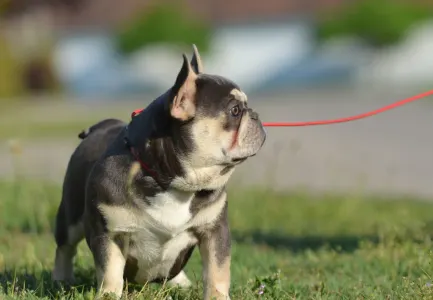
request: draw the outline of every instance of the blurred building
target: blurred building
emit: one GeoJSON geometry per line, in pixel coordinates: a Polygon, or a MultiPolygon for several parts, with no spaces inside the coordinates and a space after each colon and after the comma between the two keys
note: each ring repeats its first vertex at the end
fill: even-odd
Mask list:
{"type": "MultiPolygon", "coordinates": [[[[329,12],[352,0],[276,0],[258,1],[236,0],[184,0],[185,5],[199,18],[210,21],[215,29],[211,53],[204,58],[207,71],[226,75],[238,81],[248,92],[284,89],[290,87],[333,82],[346,83],[360,78],[369,81],[362,66],[367,61],[372,61],[371,53],[356,44],[334,45],[324,49],[318,47],[314,31],[314,21],[322,16],[324,12],[329,12]]],[[[56,69],[61,79],[69,90],[78,94],[99,94],[104,91],[108,95],[119,93],[148,91],[153,88],[160,90],[172,83],[174,74],[180,64],[179,53],[166,49],[163,45],[147,48],[127,58],[121,57],[114,48],[111,35],[114,30],[140,10],[154,5],[155,1],[147,0],[9,0],[7,10],[0,23],[2,29],[12,42],[17,54],[26,55],[34,50],[44,40],[54,40],[56,44],[54,55],[56,69]]],[[[376,72],[382,79],[388,72],[389,67],[382,65],[376,72]]],[[[424,52],[433,50],[431,44],[422,46],[424,52]]],[[[396,64],[392,60],[386,63],[390,66],[396,64]]],[[[395,59],[402,60],[397,52],[395,59]]],[[[426,35],[433,32],[425,29],[426,35]]],[[[376,61],[375,68],[382,64],[376,61]]],[[[412,61],[411,65],[422,62],[412,61]]],[[[416,75],[414,70],[410,78],[416,75]]]]}
{"type": "MultiPolygon", "coordinates": [[[[132,16],[139,10],[147,8],[157,2],[153,0],[128,0],[122,1],[108,0],[14,0],[9,0],[7,15],[10,19],[21,19],[30,15],[44,14],[50,21],[56,31],[87,29],[113,29],[132,16]]],[[[284,19],[289,16],[310,15],[317,15],[324,11],[335,8],[348,0],[306,0],[277,0],[259,1],[237,0],[182,0],[188,8],[199,16],[217,25],[228,23],[250,22],[259,20],[270,21],[277,19],[284,19]]]]}

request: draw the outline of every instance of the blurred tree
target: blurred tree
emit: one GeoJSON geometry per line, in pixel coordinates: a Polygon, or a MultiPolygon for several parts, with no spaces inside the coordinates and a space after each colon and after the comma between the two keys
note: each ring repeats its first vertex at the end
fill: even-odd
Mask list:
{"type": "Polygon", "coordinates": [[[116,42],[119,49],[122,53],[127,54],[131,53],[147,45],[160,42],[182,45],[195,43],[201,52],[206,52],[209,46],[211,29],[208,24],[193,17],[185,9],[186,5],[182,5],[182,1],[156,1],[147,10],[138,12],[137,15],[119,29],[116,38],[116,42]]]}
{"type": "Polygon", "coordinates": [[[13,53],[10,46],[0,33],[0,103],[3,102],[12,100],[15,96],[23,96],[27,94],[34,94],[40,92],[56,92],[62,88],[54,74],[51,58],[51,53],[45,52],[39,55],[32,56],[25,60],[21,59],[13,53]]]}
{"type": "Polygon", "coordinates": [[[431,10],[421,4],[410,1],[384,0],[360,0],[343,6],[337,13],[333,12],[318,24],[318,34],[320,39],[326,39],[332,37],[344,35],[350,35],[359,37],[371,45],[377,47],[381,47],[391,45],[400,41],[405,35],[408,29],[418,22],[433,16],[431,10]]]}
{"type": "Polygon", "coordinates": [[[60,86],[54,73],[51,59],[54,45],[51,22],[51,17],[53,13],[48,7],[56,5],[61,5],[72,8],[76,8],[85,0],[8,0],[0,1],[0,98],[9,99],[15,96],[20,96],[42,92],[55,92],[59,90],[60,86]]]}
{"type": "Polygon", "coordinates": [[[0,103],[13,96],[19,95],[23,91],[23,87],[21,79],[22,71],[22,66],[15,58],[12,54],[5,39],[0,34],[0,103]]]}
{"type": "Polygon", "coordinates": [[[50,56],[46,57],[42,56],[34,57],[27,62],[24,67],[22,79],[24,83],[24,86],[27,92],[35,94],[41,92],[54,92],[58,90],[59,85],[53,71],[50,56]]]}

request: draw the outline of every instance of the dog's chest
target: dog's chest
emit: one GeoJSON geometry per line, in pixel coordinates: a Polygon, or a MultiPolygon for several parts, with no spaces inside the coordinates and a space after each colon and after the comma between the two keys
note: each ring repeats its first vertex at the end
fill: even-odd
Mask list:
{"type": "Polygon", "coordinates": [[[193,217],[190,209],[194,194],[175,191],[170,191],[146,199],[150,204],[146,208],[142,217],[147,219],[143,226],[139,226],[129,235],[130,241],[130,248],[128,252],[129,256],[135,265],[136,273],[133,279],[138,282],[143,282],[157,278],[168,276],[180,253],[197,242],[195,237],[188,230],[188,223],[193,217]]]}
{"type": "Polygon", "coordinates": [[[181,192],[179,191],[173,190],[159,194],[154,197],[150,197],[147,199],[150,203],[150,207],[146,208],[146,213],[150,215],[154,222],[166,229],[168,234],[175,232],[192,218],[192,214],[190,210],[191,204],[194,197],[194,193],[181,192]]]}
{"type": "Polygon", "coordinates": [[[125,272],[132,272],[126,276],[139,283],[143,283],[159,278],[163,278],[172,274],[173,268],[177,270],[182,263],[183,258],[187,258],[188,249],[197,244],[198,240],[191,230],[193,228],[199,228],[203,230],[215,222],[226,204],[226,194],[222,193],[211,202],[197,210],[197,204],[192,201],[210,201],[205,197],[194,198],[196,194],[171,190],[147,199],[147,204],[141,201],[142,205],[134,208],[122,206],[99,205],[99,207],[107,222],[107,228],[114,236],[123,235],[125,247],[123,251],[128,257],[125,272]]]}

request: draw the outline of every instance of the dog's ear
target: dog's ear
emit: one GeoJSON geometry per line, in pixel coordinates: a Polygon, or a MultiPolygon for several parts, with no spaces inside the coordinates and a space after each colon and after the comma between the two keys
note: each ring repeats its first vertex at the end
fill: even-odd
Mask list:
{"type": "Polygon", "coordinates": [[[185,54],[183,54],[183,64],[181,69],[178,75],[174,86],[173,87],[174,96],[171,104],[170,111],[172,116],[177,119],[184,121],[191,119],[195,114],[195,110],[196,82],[197,75],[192,68],[192,67],[185,54]]]}
{"type": "Polygon", "coordinates": [[[203,73],[204,71],[204,69],[202,61],[199,53],[197,48],[195,44],[192,45],[193,49],[193,56],[191,61],[191,65],[194,70],[197,74],[203,73]]]}

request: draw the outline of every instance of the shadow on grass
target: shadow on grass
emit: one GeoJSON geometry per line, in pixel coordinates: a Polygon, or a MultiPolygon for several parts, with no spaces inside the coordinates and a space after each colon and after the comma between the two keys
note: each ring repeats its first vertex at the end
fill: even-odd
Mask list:
{"type": "Polygon", "coordinates": [[[75,271],[76,282],[72,285],[62,284],[52,281],[50,271],[46,270],[41,271],[29,269],[21,269],[17,270],[7,270],[0,273],[0,289],[7,295],[18,297],[30,293],[35,296],[42,297],[47,297],[51,299],[56,299],[68,292],[75,292],[78,294],[84,294],[95,289],[94,278],[91,270],[85,270],[79,269],[75,271]]]}
{"type": "MultiPolygon", "coordinates": [[[[75,268],[74,272],[75,280],[73,284],[60,283],[52,281],[51,272],[47,270],[40,271],[28,269],[8,270],[0,272],[0,300],[3,293],[17,299],[25,298],[28,299],[29,295],[47,299],[67,299],[86,298],[94,299],[96,292],[96,280],[94,274],[94,270],[91,268],[87,269],[75,268]]],[[[158,293],[162,286],[160,283],[152,283],[145,287],[145,295],[154,298],[158,293]]],[[[128,283],[127,288],[128,295],[138,295],[143,292],[143,285],[138,284],[128,283]]],[[[171,289],[169,294],[174,295],[183,296],[183,299],[190,299],[184,296],[185,292],[179,289],[171,289]]],[[[197,293],[197,287],[188,291],[190,294],[197,293]]],[[[113,299],[109,297],[103,299],[113,299]]]]}
{"type": "Polygon", "coordinates": [[[379,237],[375,236],[332,236],[328,237],[322,236],[302,236],[296,237],[270,232],[268,233],[259,231],[247,232],[242,232],[242,233],[234,231],[232,234],[234,242],[245,244],[249,244],[264,245],[276,249],[280,249],[289,250],[293,252],[301,252],[309,249],[315,251],[324,247],[338,251],[345,252],[352,252],[359,248],[361,242],[366,241],[376,244],[379,243],[379,237]]]}

